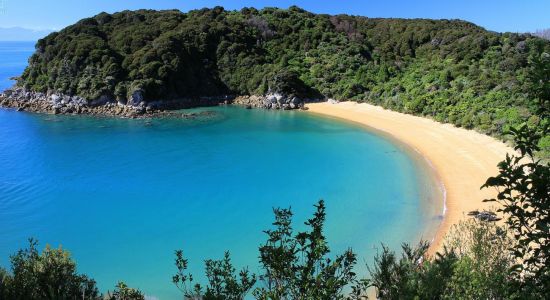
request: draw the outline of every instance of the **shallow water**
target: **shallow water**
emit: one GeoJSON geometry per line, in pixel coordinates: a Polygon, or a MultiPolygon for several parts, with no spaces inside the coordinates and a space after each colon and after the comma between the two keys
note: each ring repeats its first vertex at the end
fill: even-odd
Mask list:
{"type": "MultiPolygon", "coordinates": [[[[27,237],[37,237],[41,243],[60,244],[69,249],[78,262],[79,270],[97,280],[102,290],[111,289],[119,279],[139,288],[148,295],[164,299],[177,298],[178,291],[172,284],[174,249],[183,249],[190,262],[190,270],[201,279],[204,258],[221,258],[225,250],[229,250],[237,267],[249,266],[252,272],[258,272],[258,246],[266,239],[261,230],[270,228],[273,207],[291,207],[295,213],[295,227],[300,228],[313,211],[313,204],[319,199],[325,199],[328,213],[326,233],[333,252],[341,252],[351,246],[359,255],[358,272],[365,273],[364,262],[371,259],[381,241],[395,248],[403,241],[417,241],[421,236],[430,237],[429,228],[438,222],[439,206],[432,191],[434,187],[422,162],[411,152],[387,138],[358,126],[297,111],[287,112],[243,109],[235,107],[213,107],[194,111],[212,111],[212,115],[186,120],[133,120],[76,116],[39,115],[0,109],[0,266],[9,266],[8,255],[25,246],[27,237]]],[[[20,73],[30,52],[12,56],[14,61],[5,60],[5,44],[0,43],[0,64],[16,65],[11,72],[0,72],[2,78],[20,73]]]]}

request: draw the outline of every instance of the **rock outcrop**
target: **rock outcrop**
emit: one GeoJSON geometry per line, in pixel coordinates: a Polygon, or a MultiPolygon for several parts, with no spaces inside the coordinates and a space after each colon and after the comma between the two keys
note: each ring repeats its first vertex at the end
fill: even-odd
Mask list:
{"type": "Polygon", "coordinates": [[[304,109],[305,100],[294,96],[288,96],[278,93],[274,93],[272,94],[268,94],[264,96],[258,96],[254,95],[248,96],[239,96],[234,99],[233,103],[238,105],[242,105],[246,107],[270,109],[279,109],[283,110],[300,109],[304,109]]]}
{"type": "Polygon", "coordinates": [[[51,92],[45,93],[35,92],[20,88],[13,88],[5,91],[0,95],[0,106],[17,109],[19,111],[26,111],[42,113],[59,114],[83,114],[113,116],[126,117],[130,118],[158,113],[161,111],[147,107],[144,102],[137,105],[121,105],[112,98],[107,96],[102,96],[97,99],[90,101],[78,96],[69,96],[51,92]]]}
{"type": "Polygon", "coordinates": [[[52,92],[45,93],[30,91],[23,88],[15,87],[0,94],[0,107],[14,108],[19,111],[25,111],[54,114],[84,114],[132,118],[162,116],[169,115],[174,110],[185,108],[226,104],[234,104],[243,106],[247,108],[255,108],[289,110],[296,109],[306,109],[304,105],[306,101],[314,101],[301,99],[294,96],[289,96],[279,93],[273,93],[262,96],[239,96],[235,98],[230,96],[216,97],[203,97],[195,99],[182,99],[167,101],[145,101],[141,91],[134,92],[125,103],[115,98],[104,95],[91,101],[78,96],[70,96],[52,92]]]}
{"type": "Polygon", "coordinates": [[[468,215],[473,217],[477,219],[482,221],[493,222],[499,221],[502,219],[498,217],[497,216],[494,212],[488,211],[481,211],[475,210],[469,212],[468,215]]]}
{"type": "Polygon", "coordinates": [[[188,114],[175,113],[174,110],[185,108],[200,106],[209,106],[216,105],[220,103],[228,103],[228,97],[189,99],[183,100],[144,102],[141,94],[136,92],[130,98],[126,104],[121,103],[112,97],[106,96],[102,96],[97,99],[92,100],[88,100],[78,96],[70,96],[52,92],[44,93],[30,91],[23,88],[16,87],[7,90],[0,94],[0,107],[12,108],[20,111],[24,111],[53,114],[83,114],[103,116],[113,116],[127,118],[138,118],[164,116],[184,116],[188,114]]]}

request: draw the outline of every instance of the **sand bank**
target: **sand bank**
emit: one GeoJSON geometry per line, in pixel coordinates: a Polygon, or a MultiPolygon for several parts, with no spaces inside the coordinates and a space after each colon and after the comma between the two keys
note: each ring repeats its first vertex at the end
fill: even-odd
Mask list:
{"type": "Polygon", "coordinates": [[[310,112],[352,121],[387,133],[418,151],[422,155],[432,164],[438,177],[446,189],[445,214],[430,249],[431,254],[442,247],[443,238],[452,226],[460,221],[469,211],[487,208],[495,205],[482,202],[482,200],[493,197],[497,192],[493,189],[479,189],[487,178],[497,174],[497,163],[503,159],[507,153],[512,153],[513,149],[493,138],[473,131],[455,127],[449,124],[444,124],[428,119],[391,111],[375,106],[363,103],[345,102],[335,104],[325,103],[307,104],[310,112]]]}

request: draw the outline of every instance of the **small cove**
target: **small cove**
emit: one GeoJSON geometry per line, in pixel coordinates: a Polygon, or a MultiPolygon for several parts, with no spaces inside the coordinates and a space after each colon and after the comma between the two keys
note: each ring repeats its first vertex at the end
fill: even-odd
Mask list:
{"type": "MultiPolygon", "coordinates": [[[[42,247],[47,243],[69,249],[77,261],[80,271],[96,279],[103,290],[111,289],[119,279],[140,288],[147,294],[162,299],[176,298],[178,290],[172,286],[174,249],[183,249],[190,260],[190,271],[202,279],[204,258],[221,258],[225,250],[229,250],[237,267],[249,266],[251,272],[258,273],[257,249],[266,237],[261,231],[270,228],[273,207],[293,207],[295,226],[298,230],[313,211],[313,204],[319,199],[325,199],[328,213],[326,232],[333,253],[339,253],[351,246],[359,255],[359,273],[365,273],[364,263],[372,258],[382,241],[395,249],[403,241],[417,242],[420,237],[428,238],[439,221],[441,211],[430,170],[420,156],[384,135],[359,126],[298,111],[289,112],[241,109],[237,107],[213,107],[193,111],[212,111],[211,115],[187,120],[165,119],[143,120],[41,115],[0,109],[0,266],[8,266],[8,255],[25,246],[27,237],[37,237],[42,247]]],[[[23,55],[16,56],[11,64],[21,67],[23,55]]]]}

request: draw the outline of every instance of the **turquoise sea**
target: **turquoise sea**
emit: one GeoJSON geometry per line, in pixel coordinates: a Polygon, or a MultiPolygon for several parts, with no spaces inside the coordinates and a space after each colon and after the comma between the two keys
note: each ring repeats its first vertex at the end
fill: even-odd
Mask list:
{"type": "MultiPolygon", "coordinates": [[[[262,230],[270,228],[273,207],[293,207],[295,226],[298,230],[313,211],[313,204],[319,199],[325,199],[328,213],[326,232],[333,254],[352,247],[359,257],[358,273],[365,275],[365,262],[370,262],[381,242],[396,248],[403,241],[417,242],[421,237],[429,239],[440,220],[441,200],[427,164],[412,151],[381,134],[356,125],[299,111],[247,110],[235,107],[213,107],[193,110],[213,112],[209,115],[187,120],[166,119],[144,120],[42,115],[0,109],[0,266],[9,267],[8,256],[26,245],[29,237],[38,238],[42,247],[47,243],[69,249],[78,263],[78,270],[96,279],[102,291],[110,289],[120,280],[140,289],[153,298],[178,299],[178,291],[172,284],[174,249],[183,249],[190,262],[190,271],[199,279],[203,278],[203,261],[208,258],[219,259],[228,249],[237,268],[248,266],[252,272],[258,273],[258,248],[265,238],[262,230]]],[[[0,90],[10,86],[9,77],[20,74],[33,50],[33,43],[0,43],[0,90]]]]}

